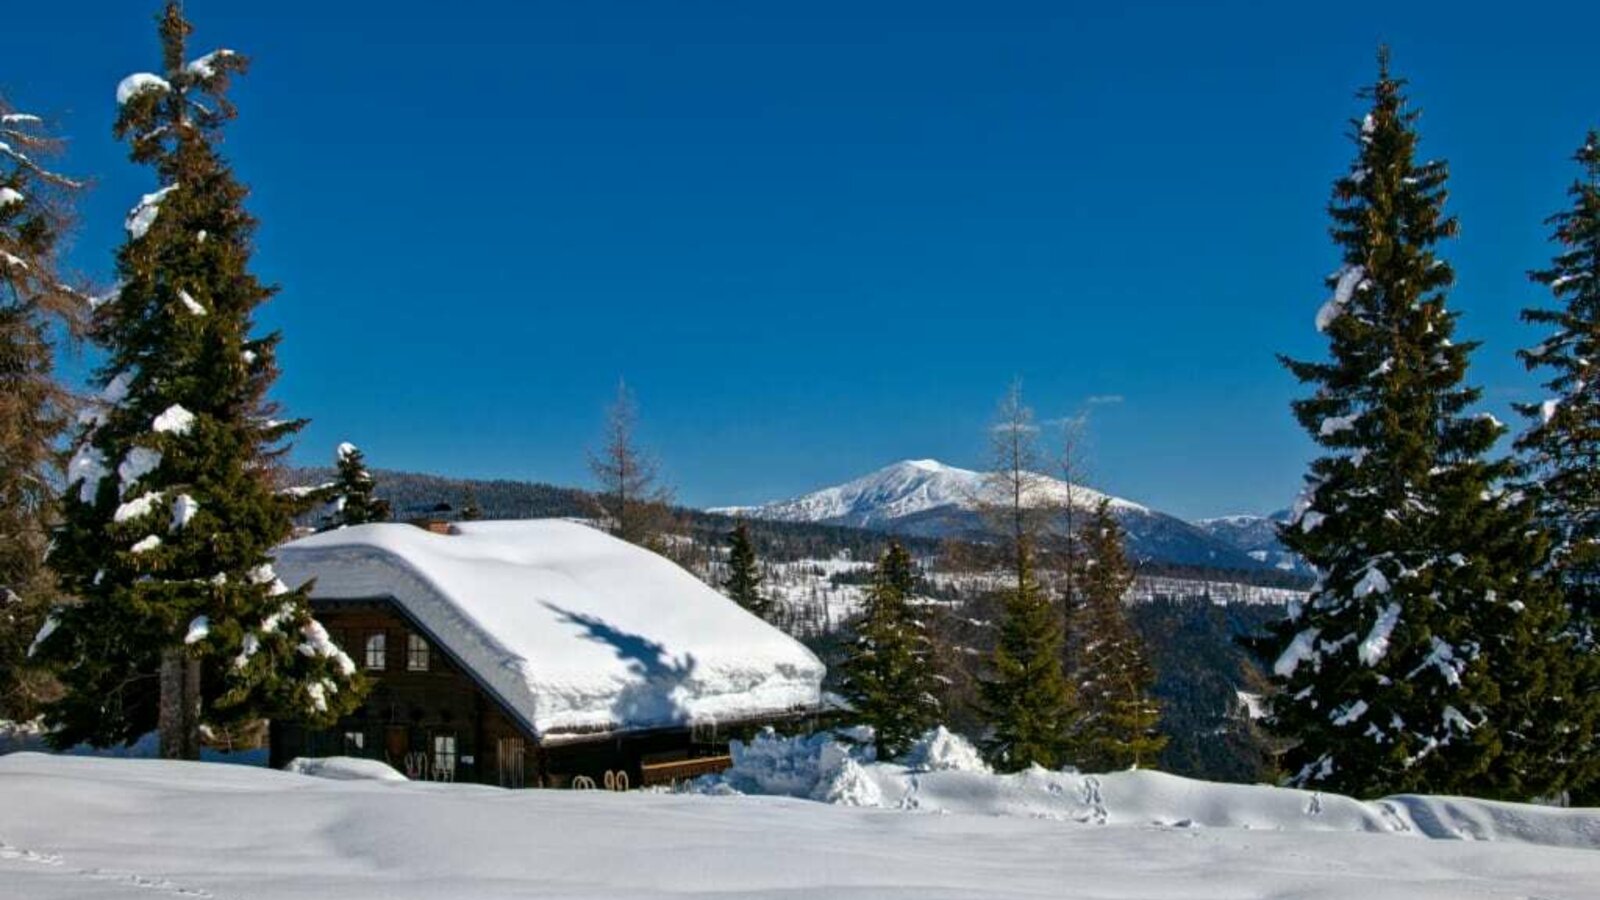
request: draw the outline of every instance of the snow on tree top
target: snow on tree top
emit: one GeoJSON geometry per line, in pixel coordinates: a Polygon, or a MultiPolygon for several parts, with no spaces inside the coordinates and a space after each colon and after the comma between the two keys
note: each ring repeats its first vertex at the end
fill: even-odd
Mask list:
{"type": "Polygon", "coordinates": [[[348,442],[341,442],[336,449],[337,457],[342,460],[346,459],[359,452],[358,448],[352,443],[348,442]]]}
{"type": "Polygon", "coordinates": [[[662,557],[581,524],[563,520],[460,522],[448,536],[393,522],[361,525],[302,538],[279,547],[276,554],[278,572],[292,585],[314,580],[313,599],[390,598],[545,740],[560,742],[562,731],[623,731],[707,721],[732,721],[817,706],[825,667],[809,650],[662,557]]]}
{"type": "Polygon", "coordinates": [[[116,90],[116,99],[119,106],[127,103],[137,95],[147,90],[170,91],[170,83],[154,73],[141,72],[129,75],[120,81],[116,90]]]}
{"type": "Polygon", "coordinates": [[[8,187],[0,187],[0,207],[6,206],[15,203],[20,203],[24,201],[24,195],[12,188],[8,187]]]}

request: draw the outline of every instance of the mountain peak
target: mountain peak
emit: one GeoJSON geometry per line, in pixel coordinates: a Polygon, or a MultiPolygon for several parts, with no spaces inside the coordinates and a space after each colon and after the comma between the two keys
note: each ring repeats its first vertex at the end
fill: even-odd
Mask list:
{"type": "MultiPolygon", "coordinates": [[[[852,526],[930,537],[971,535],[984,527],[978,511],[993,486],[984,473],[948,465],[932,458],[901,460],[850,481],[808,493],[790,500],[749,507],[726,507],[710,511],[778,521],[807,522],[852,526]]],[[[1276,534],[1271,528],[1263,529],[1264,539],[1250,535],[1250,555],[1234,543],[1234,530],[1220,521],[1202,528],[1156,510],[1040,474],[1027,493],[1041,505],[1071,504],[1078,509],[1090,508],[1105,500],[1128,535],[1130,553],[1137,558],[1224,568],[1257,569],[1270,567],[1282,551],[1266,542],[1276,534]]]]}

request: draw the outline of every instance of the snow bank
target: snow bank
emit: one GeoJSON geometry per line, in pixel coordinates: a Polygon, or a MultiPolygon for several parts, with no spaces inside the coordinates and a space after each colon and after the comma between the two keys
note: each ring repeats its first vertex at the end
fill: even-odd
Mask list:
{"type": "MultiPolygon", "coordinates": [[[[21,722],[0,719],[0,758],[11,753],[52,753],[46,741],[48,731],[41,721],[21,722]]],[[[159,755],[158,738],[156,732],[149,732],[130,745],[118,745],[106,748],[98,748],[85,744],[76,745],[61,752],[65,756],[125,759],[156,759],[159,755]]],[[[258,767],[266,766],[268,759],[267,748],[231,751],[202,746],[201,755],[206,762],[258,767]]]]}
{"type": "Polygon", "coordinates": [[[407,777],[388,765],[378,760],[341,756],[320,758],[295,758],[284,767],[284,771],[296,774],[335,780],[366,780],[390,782],[408,782],[407,777]]]}
{"type": "MultiPolygon", "coordinates": [[[[769,797],[717,797],[593,791],[505,791],[477,786],[328,780],[263,769],[170,762],[81,759],[18,754],[0,758],[0,895],[42,900],[93,897],[211,896],[239,900],[475,900],[624,897],[645,900],[740,897],[755,900],[966,900],[1038,900],[1045,897],[1160,900],[1262,897],[1458,900],[1462,897],[1592,898],[1600,876],[1600,852],[1505,841],[1506,825],[1476,819],[1486,809],[1429,808],[1458,827],[1493,828],[1496,842],[1407,840],[1379,834],[1184,827],[1091,827],[1055,820],[996,816],[910,815],[769,797]]],[[[921,773],[920,778],[996,779],[974,773],[921,773]]],[[[1122,800],[1105,796],[1114,817],[1122,800]]]]}
{"type": "Polygon", "coordinates": [[[1506,841],[1546,846],[1600,850],[1600,809],[1566,809],[1448,797],[1401,796],[1370,802],[1334,794],[1266,786],[1205,782],[1148,770],[1093,774],[1035,768],[1012,775],[993,774],[966,740],[941,728],[929,732],[899,763],[874,762],[866,749],[827,733],[788,738],[765,731],[748,744],[733,743],[731,769],[699,780],[689,789],[697,793],[779,795],[842,805],[1007,817],[1040,818],[1106,825],[1244,829],[1289,832],[1350,832],[1458,840],[1506,841]]]}
{"type": "Polygon", "coordinates": [[[314,600],[390,598],[549,743],[561,740],[563,733],[628,730],[704,721],[729,722],[816,707],[825,667],[808,649],[735,604],[671,561],[583,525],[561,519],[460,523],[449,536],[402,524],[368,524],[323,533],[287,543],[277,550],[277,570],[293,586],[315,579],[314,600]]]}
{"type": "Polygon", "coordinates": [[[913,769],[928,771],[957,771],[989,773],[990,768],[976,748],[964,738],[949,731],[941,725],[927,732],[902,758],[902,762],[913,769]]]}

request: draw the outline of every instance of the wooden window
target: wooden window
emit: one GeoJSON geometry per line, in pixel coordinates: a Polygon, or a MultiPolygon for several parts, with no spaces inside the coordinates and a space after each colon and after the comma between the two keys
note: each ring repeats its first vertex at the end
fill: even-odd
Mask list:
{"type": "Polygon", "coordinates": [[[443,781],[453,781],[456,773],[457,755],[456,736],[452,733],[434,733],[433,740],[432,779],[443,781]]]}
{"type": "Polygon", "coordinates": [[[368,635],[365,645],[365,667],[370,670],[383,670],[387,668],[386,640],[386,632],[377,632],[368,635]]]}
{"type": "Polygon", "coordinates": [[[407,671],[430,671],[430,649],[426,640],[420,635],[416,633],[409,633],[407,644],[407,671]]]}
{"type": "Polygon", "coordinates": [[[364,755],[365,734],[361,730],[344,731],[344,755],[351,756],[360,756],[364,755]]]}

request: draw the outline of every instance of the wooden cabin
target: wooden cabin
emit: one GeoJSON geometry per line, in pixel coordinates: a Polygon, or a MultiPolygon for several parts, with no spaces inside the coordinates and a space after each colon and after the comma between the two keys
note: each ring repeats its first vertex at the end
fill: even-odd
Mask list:
{"type": "Polygon", "coordinates": [[[412,778],[500,785],[627,787],[694,777],[726,766],[726,741],[765,725],[792,723],[818,714],[824,666],[807,649],[663,558],[579,523],[561,520],[457,523],[437,530],[387,523],[341,529],[289,542],[277,551],[276,570],[292,586],[312,581],[312,610],[372,683],[363,706],[327,730],[274,722],[271,734],[271,762],[280,767],[292,758],[342,755],[381,759],[412,778]]]}

